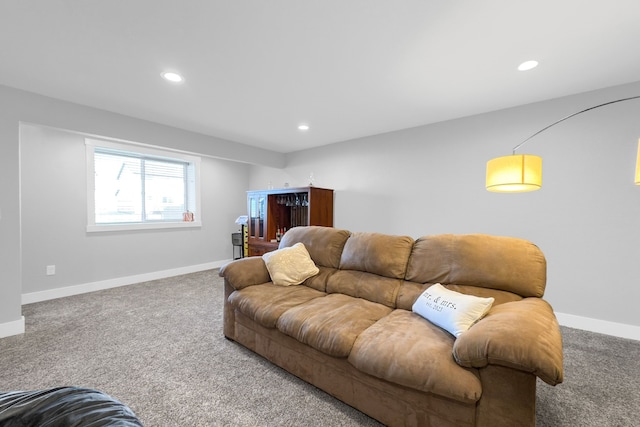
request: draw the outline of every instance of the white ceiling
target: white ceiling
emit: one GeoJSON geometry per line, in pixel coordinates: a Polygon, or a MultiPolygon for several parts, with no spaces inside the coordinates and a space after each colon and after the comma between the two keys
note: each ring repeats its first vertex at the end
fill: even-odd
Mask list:
{"type": "Polygon", "coordinates": [[[280,152],[289,152],[359,137],[451,119],[640,80],[640,0],[593,1],[575,0],[514,1],[510,0],[184,0],[0,0],[0,84],[280,152]],[[182,85],[168,84],[159,76],[163,70],[178,70],[186,79],[182,85]],[[540,67],[526,73],[515,70],[519,63],[531,58],[540,61],[540,67]],[[296,128],[303,122],[312,127],[304,133],[296,128]]]}

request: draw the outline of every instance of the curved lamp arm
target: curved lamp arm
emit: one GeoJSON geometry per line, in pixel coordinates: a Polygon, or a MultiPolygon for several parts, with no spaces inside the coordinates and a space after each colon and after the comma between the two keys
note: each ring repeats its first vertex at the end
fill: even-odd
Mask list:
{"type": "MultiPolygon", "coordinates": [[[[513,154],[508,156],[504,156],[493,159],[487,162],[486,177],[486,190],[494,192],[521,192],[532,191],[540,189],[542,184],[542,160],[539,156],[531,155],[517,155],[516,151],[534,137],[552,127],[570,118],[588,111],[608,105],[616,103],[640,98],[640,95],[637,95],[604,103],[587,108],[562,118],[554,122],[533,134],[513,148],[513,154]]],[[[640,143],[639,145],[638,159],[636,169],[636,176],[635,181],[636,185],[640,185],[640,143]]]]}
{"type": "Polygon", "coordinates": [[[533,134],[527,138],[519,144],[513,148],[513,154],[526,143],[531,139],[539,134],[552,127],[570,118],[580,114],[597,108],[616,103],[631,100],[640,98],[640,95],[611,101],[594,106],[587,108],[569,115],[561,119],[556,121],[542,129],[533,134]]]}

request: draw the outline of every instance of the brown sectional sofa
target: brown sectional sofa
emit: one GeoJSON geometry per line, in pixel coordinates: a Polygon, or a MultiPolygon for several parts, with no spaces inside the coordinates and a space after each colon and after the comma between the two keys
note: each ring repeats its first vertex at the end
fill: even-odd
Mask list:
{"type": "Polygon", "coordinates": [[[320,272],[297,286],[278,286],[273,284],[262,257],[243,258],[226,265],[219,271],[225,282],[224,335],[261,355],[277,365],[385,424],[393,426],[535,426],[536,377],[551,385],[561,383],[563,378],[561,333],[552,308],[542,298],[546,283],[546,261],[541,251],[534,245],[521,239],[483,235],[434,235],[417,239],[374,233],[355,233],[328,227],[297,227],[288,231],[280,243],[280,248],[290,247],[299,242],[304,244],[320,272]],[[489,313],[457,338],[411,311],[413,303],[423,291],[435,282],[463,294],[496,298],[489,313]]]}

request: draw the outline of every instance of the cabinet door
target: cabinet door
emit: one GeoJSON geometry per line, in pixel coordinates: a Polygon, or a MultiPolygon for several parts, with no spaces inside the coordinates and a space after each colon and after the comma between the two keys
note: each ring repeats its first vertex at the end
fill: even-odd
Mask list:
{"type": "Polygon", "coordinates": [[[266,201],[267,197],[266,193],[252,193],[248,195],[248,210],[249,214],[248,237],[251,238],[264,239],[266,230],[266,201]]]}
{"type": "Polygon", "coordinates": [[[312,225],[326,226],[333,227],[333,190],[316,188],[310,188],[310,192],[309,196],[308,205],[309,224],[312,225]]]}

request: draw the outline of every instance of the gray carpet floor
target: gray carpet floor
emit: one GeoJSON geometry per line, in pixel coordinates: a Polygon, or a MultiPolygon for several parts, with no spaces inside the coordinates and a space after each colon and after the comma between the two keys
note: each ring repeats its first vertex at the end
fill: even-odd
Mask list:
{"type": "MultiPolygon", "coordinates": [[[[380,426],[377,422],[280,369],[240,346],[222,337],[222,282],[215,270],[197,273],[27,305],[22,308],[26,319],[26,334],[0,339],[0,391],[38,389],[66,385],[94,388],[105,392],[130,406],[146,426],[380,426]]],[[[565,354],[565,382],[554,388],[538,382],[537,426],[639,426],[640,414],[640,342],[591,333],[563,327],[565,354]]]]}

